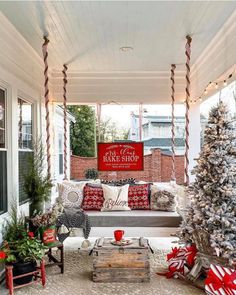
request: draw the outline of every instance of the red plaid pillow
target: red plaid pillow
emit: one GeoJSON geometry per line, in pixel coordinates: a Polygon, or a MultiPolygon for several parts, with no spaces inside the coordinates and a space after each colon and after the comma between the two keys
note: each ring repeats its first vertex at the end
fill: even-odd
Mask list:
{"type": "Polygon", "coordinates": [[[95,187],[87,185],[84,188],[84,196],[82,205],[82,209],[87,210],[101,210],[101,209],[103,205],[104,199],[103,195],[103,191],[102,187],[95,187]]]}
{"type": "Polygon", "coordinates": [[[142,184],[138,185],[133,185],[129,186],[128,199],[128,206],[132,209],[148,209],[150,208],[149,203],[149,184],[142,184]]]}

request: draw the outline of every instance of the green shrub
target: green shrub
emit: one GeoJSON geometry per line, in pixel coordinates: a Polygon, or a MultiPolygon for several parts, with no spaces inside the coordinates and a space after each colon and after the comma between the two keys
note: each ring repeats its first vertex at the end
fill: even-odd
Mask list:
{"type": "Polygon", "coordinates": [[[97,170],[98,169],[92,168],[90,169],[86,169],[84,174],[86,179],[97,179],[99,174],[97,170]]]}
{"type": "Polygon", "coordinates": [[[28,159],[28,163],[27,170],[23,173],[24,181],[24,191],[31,203],[42,203],[48,201],[51,193],[52,183],[48,174],[45,175],[44,170],[44,156],[42,143],[39,140],[34,143],[33,149],[33,153],[29,155],[28,159]]]}

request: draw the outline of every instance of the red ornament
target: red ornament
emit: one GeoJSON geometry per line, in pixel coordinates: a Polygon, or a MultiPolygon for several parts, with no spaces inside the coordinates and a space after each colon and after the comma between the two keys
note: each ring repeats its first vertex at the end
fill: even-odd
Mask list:
{"type": "Polygon", "coordinates": [[[32,232],[28,232],[28,236],[31,238],[35,237],[34,236],[34,233],[32,232]]]}
{"type": "Polygon", "coordinates": [[[0,261],[5,259],[6,257],[6,253],[4,251],[0,251],[0,261]]]}

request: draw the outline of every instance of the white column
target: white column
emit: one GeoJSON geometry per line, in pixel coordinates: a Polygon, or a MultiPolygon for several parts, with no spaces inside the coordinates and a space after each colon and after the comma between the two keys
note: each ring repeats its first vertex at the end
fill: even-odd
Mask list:
{"type": "Polygon", "coordinates": [[[17,206],[19,206],[19,173],[18,146],[18,95],[17,88],[16,88],[12,86],[10,99],[9,104],[10,110],[9,108],[10,113],[8,121],[9,125],[8,144],[9,145],[8,152],[8,160],[10,157],[10,168],[8,172],[8,177],[10,173],[10,177],[9,179],[10,183],[8,186],[9,190],[8,197],[9,195],[8,202],[9,209],[10,209],[13,202],[17,202],[17,206]]]}
{"type": "Polygon", "coordinates": [[[189,171],[190,183],[194,181],[195,177],[195,176],[191,174],[192,169],[196,166],[196,160],[199,156],[200,148],[200,134],[201,130],[200,117],[200,105],[201,104],[197,103],[195,104],[191,104],[190,107],[190,111],[189,116],[190,120],[189,129],[189,171]]]}

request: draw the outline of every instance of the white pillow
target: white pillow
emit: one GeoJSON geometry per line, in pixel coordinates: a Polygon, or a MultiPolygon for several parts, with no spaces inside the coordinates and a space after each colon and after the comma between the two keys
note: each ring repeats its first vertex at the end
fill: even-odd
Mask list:
{"type": "Polygon", "coordinates": [[[129,184],[127,184],[123,186],[111,186],[103,184],[102,184],[104,199],[103,207],[102,207],[101,211],[127,211],[131,210],[128,206],[128,194],[129,184]]]}
{"type": "Polygon", "coordinates": [[[164,211],[175,211],[176,207],[175,194],[175,192],[173,188],[167,185],[168,186],[163,185],[157,186],[159,185],[152,185],[151,188],[151,203],[150,201],[151,210],[164,211]]]}
{"type": "Polygon", "coordinates": [[[83,201],[83,192],[84,184],[79,184],[69,183],[68,182],[64,183],[58,184],[58,188],[59,196],[58,195],[59,202],[61,202],[62,203],[64,207],[71,208],[80,208],[83,201]]]}

